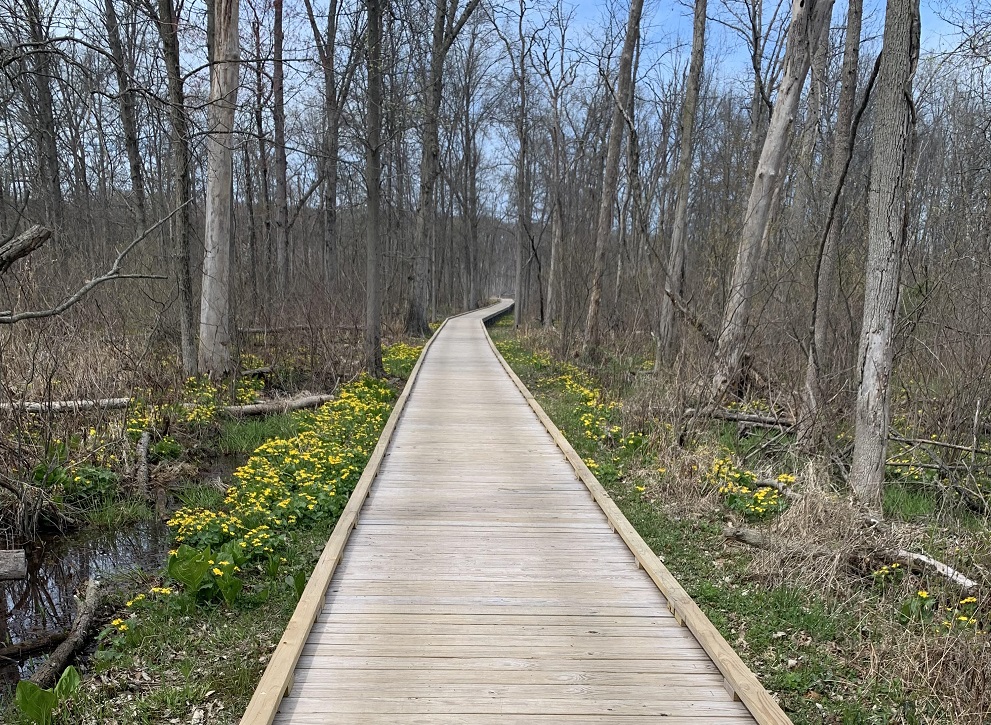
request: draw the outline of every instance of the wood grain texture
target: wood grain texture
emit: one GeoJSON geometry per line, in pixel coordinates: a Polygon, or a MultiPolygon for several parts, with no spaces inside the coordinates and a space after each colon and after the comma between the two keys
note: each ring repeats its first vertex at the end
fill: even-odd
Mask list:
{"type": "MultiPolygon", "coordinates": [[[[320,573],[328,581],[314,587],[321,605],[299,617],[306,629],[291,636],[292,671],[275,679],[281,701],[274,723],[500,724],[589,725],[594,722],[627,725],[661,721],[673,725],[741,725],[755,722],[751,713],[724,688],[725,671],[671,612],[671,603],[641,564],[642,553],[628,545],[617,525],[596,502],[556,439],[488,346],[481,321],[493,308],[448,320],[420,361],[397,425],[382,436],[389,446],[379,459],[358,519],[356,507],[347,524],[354,531],[335,542],[331,557],[337,566],[320,573]]],[[[267,725],[274,720],[266,711],[248,712],[242,725],[267,725]]]]}

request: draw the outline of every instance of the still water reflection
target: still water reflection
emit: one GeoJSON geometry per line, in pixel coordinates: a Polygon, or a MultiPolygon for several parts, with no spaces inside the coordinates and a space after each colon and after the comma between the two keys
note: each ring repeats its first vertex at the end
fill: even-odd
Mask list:
{"type": "MultiPolygon", "coordinates": [[[[93,576],[104,579],[111,575],[139,567],[147,571],[155,571],[163,566],[168,550],[169,539],[167,526],[157,522],[144,522],[118,530],[91,532],[75,537],[44,540],[27,545],[28,573],[26,581],[0,582],[0,644],[14,644],[32,641],[48,633],[67,630],[71,626],[75,613],[74,593],[82,591],[88,579],[93,576]]],[[[22,672],[16,666],[0,661],[0,681],[14,679],[22,672]]]]}

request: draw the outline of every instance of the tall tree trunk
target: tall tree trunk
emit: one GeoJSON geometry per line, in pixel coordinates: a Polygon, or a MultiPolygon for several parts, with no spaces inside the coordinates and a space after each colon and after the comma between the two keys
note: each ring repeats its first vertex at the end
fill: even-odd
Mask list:
{"type": "MultiPolygon", "coordinates": [[[[44,200],[47,212],[53,225],[61,227],[64,211],[64,204],[59,167],[54,104],[51,81],[56,75],[49,52],[43,50],[32,54],[32,71],[36,101],[35,128],[40,165],[40,197],[44,200]]],[[[40,49],[44,49],[48,40],[48,33],[39,0],[24,0],[31,40],[40,49]]]]}
{"type": "Polygon", "coordinates": [[[693,159],[694,130],[704,61],[707,1],[695,0],[692,49],[686,84],[684,104],[682,108],[680,138],[677,167],[674,182],[676,197],[674,216],[667,264],[664,276],[665,293],[661,295],[658,328],[658,337],[654,368],[655,373],[659,372],[663,361],[669,359],[674,332],[674,305],[666,291],[681,295],[683,291],[684,266],[687,247],[687,215],[690,190],[690,176],[693,159]]]}
{"type": "Polygon", "coordinates": [[[233,128],[237,97],[239,56],[240,52],[238,26],[239,0],[215,0],[215,28],[213,68],[209,99],[207,148],[205,253],[202,279],[199,366],[199,372],[217,377],[225,375],[231,368],[231,251],[232,229],[232,158],[233,128]]]}
{"type": "MultiPolygon", "coordinates": [[[[829,312],[835,293],[839,243],[842,226],[839,222],[840,197],[829,221],[817,263],[818,271],[813,305],[812,334],[810,339],[803,395],[803,410],[799,418],[798,436],[804,445],[813,445],[822,437],[823,373],[829,362],[828,332],[829,328],[829,312]]],[[[849,0],[836,127],[831,162],[831,198],[841,193],[846,164],[851,152],[853,141],[852,127],[859,66],[859,56],[863,9],[863,0],[849,0]]]]}
{"type": "Polygon", "coordinates": [[[457,0],[435,0],[431,50],[426,90],[425,111],[421,151],[418,201],[414,226],[413,287],[406,318],[406,332],[411,335],[428,336],[430,331],[427,319],[427,310],[432,298],[430,262],[432,253],[431,242],[435,235],[436,213],[435,187],[439,171],[439,129],[441,104],[443,96],[443,73],[446,56],[458,33],[478,4],[479,0],[470,0],[456,21],[455,16],[458,6],[457,0]]]}
{"type": "Polygon", "coordinates": [[[273,93],[273,104],[275,197],[274,201],[273,240],[276,256],[277,289],[284,304],[291,272],[291,258],[288,231],[287,162],[285,127],[284,73],[283,50],[284,39],[283,24],[283,0],[274,0],[274,27],[273,32],[274,50],[272,85],[273,93]]]}
{"type": "Polygon", "coordinates": [[[793,0],[782,78],[758,163],[745,214],[731,283],[718,338],[712,381],[712,396],[714,400],[721,398],[729,388],[738,382],[744,355],[762,243],[768,224],[776,191],[779,187],[783,161],[788,147],[789,132],[795,116],[809,68],[814,45],[831,14],[833,0],[793,0]]]}
{"type": "Polygon", "coordinates": [[[132,71],[125,59],[118,18],[113,0],[105,0],[105,22],[108,34],[108,42],[114,61],[114,69],[118,87],[121,121],[124,133],[124,140],[128,161],[136,217],[139,228],[143,230],[147,228],[147,216],[143,173],[139,146],[136,107],[136,95],[131,86],[130,78],[132,71]]]}
{"type": "Polygon", "coordinates": [[[382,64],[382,50],[383,0],[366,0],[367,14],[367,94],[366,127],[367,140],[365,169],[367,193],[366,242],[366,317],[364,347],[365,368],[370,374],[379,378],[384,375],[381,346],[381,283],[380,276],[381,254],[381,214],[380,210],[381,158],[382,64]]]}
{"type": "Polygon", "coordinates": [[[192,283],[190,242],[191,234],[191,203],[192,186],[190,164],[191,157],[183,83],[180,64],[180,50],[178,34],[178,21],[173,0],[158,0],[158,29],[162,41],[167,79],[169,129],[172,166],[173,206],[179,210],[172,219],[170,226],[173,249],[173,268],[176,279],[182,365],[185,376],[191,376],[197,373],[197,353],[196,322],[192,283]]]}
{"type": "Polygon", "coordinates": [[[263,309],[268,309],[268,303],[273,297],[273,282],[277,285],[277,274],[272,242],[273,208],[269,176],[268,145],[264,122],[264,110],[266,103],[264,84],[264,57],[261,41],[261,21],[256,15],[252,23],[255,46],[255,61],[254,65],[255,83],[254,116],[259,155],[258,161],[259,185],[260,189],[259,200],[263,222],[262,244],[265,274],[265,284],[263,309]],[[276,280],[272,280],[272,273],[276,271],[276,280]]]}
{"type": "Polygon", "coordinates": [[[606,160],[596,228],[596,236],[592,275],[592,284],[586,318],[584,344],[586,352],[596,350],[600,341],[600,314],[606,251],[612,231],[613,209],[617,189],[620,154],[626,123],[625,116],[631,96],[634,51],[639,40],[643,0],[631,0],[625,39],[619,62],[618,73],[606,160]]]}
{"type": "Polygon", "coordinates": [[[887,0],[883,46],[878,77],[871,174],[868,190],[868,252],[864,307],[859,350],[859,384],[856,404],[854,450],[849,481],[859,500],[874,512],[880,510],[890,412],[890,383],[901,265],[907,222],[907,199],[912,180],[915,118],[913,103],[913,79],[918,62],[920,33],[919,0],[887,0]]]}

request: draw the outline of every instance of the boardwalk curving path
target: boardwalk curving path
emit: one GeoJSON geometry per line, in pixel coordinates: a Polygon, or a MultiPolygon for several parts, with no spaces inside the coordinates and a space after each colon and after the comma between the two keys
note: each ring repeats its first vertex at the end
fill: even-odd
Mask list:
{"type": "MultiPolygon", "coordinates": [[[[450,319],[429,346],[375,477],[337,564],[309,631],[297,636],[295,671],[284,693],[258,692],[242,722],[314,725],[319,723],[439,725],[646,723],[725,725],[789,722],[783,715],[762,716],[762,708],[735,701],[726,678],[689,629],[669,611],[669,603],[596,501],[489,345],[481,321],[491,309],[450,319]],[[255,700],[268,702],[269,715],[255,700]]],[[[280,648],[292,648],[292,623],[280,648]]]]}

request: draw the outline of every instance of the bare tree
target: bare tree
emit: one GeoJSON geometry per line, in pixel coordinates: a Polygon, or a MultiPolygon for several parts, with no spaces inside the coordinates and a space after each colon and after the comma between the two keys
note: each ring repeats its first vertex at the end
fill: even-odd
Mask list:
{"type": "Polygon", "coordinates": [[[835,287],[841,226],[837,207],[841,200],[840,196],[853,145],[853,120],[859,65],[860,40],[863,10],[863,0],[849,0],[841,76],[841,85],[831,162],[831,188],[834,208],[830,210],[818,259],[810,338],[803,395],[803,410],[799,418],[799,435],[806,443],[813,444],[821,438],[823,394],[822,374],[829,355],[828,337],[829,323],[829,310],[836,293],[835,287]]]}
{"type": "Polygon", "coordinates": [[[231,309],[230,304],[233,165],[232,160],[232,135],[237,96],[240,47],[238,28],[239,0],[215,0],[213,49],[207,145],[205,254],[202,279],[199,366],[200,373],[222,376],[231,370],[231,309]]]}
{"type": "Polygon", "coordinates": [[[381,216],[380,205],[382,168],[381,163],[382,61],[383,0],[366,0],[367,24],[366,64],[367,72],[366,141],[366,163],[365,172],[367,192],[366,233],[366,316],[364,344],[365,369],[372,375],[380,377],[384,374],[381,346],[381,216]]]}
{"type": "Polygon", "coordinates": [[[149,4],[146,11],[156,20],[162,44],[166,71],[173,205],[178,211],[171,223],[171,236],[173,248],[173,270],[176,278],[182,366],[185,375],[194,375],[198,369],[197,352],[196,321],[193,294],[190,251],[192,180],[189,126],[185,103],[185,94],[180,62],[178,19],[173,0],[157,0],[157,11],[149,4]]]}
{"type": "Polygon", "coordinates": [[[640,24],[644,0],[631,0],[624,42],[619,61],[616,86],[613,95],[613,109],[595,235],[595,249],[590,293],[585,326],[584,345],[586,352],[598,348],[600,335],[600,313],[606,250],[612,235],[613,211],[617,189],[620,154],[627,122],[626,115],[630,103],[634,52],[640,36],[640,24]]]}
{"type": "Polygon", "coordinates": [[[458,0],[434,0],[433,30],[425,96],[425,116],[422,135],[420,167],[420,183],[414,231],[413,292],[410,299],[406,324],[407,333],[426,336],[430,334],[426,312],[430,294],[429,261],[430,257],[429,242],[434,222],[434,188],[439,172],[439,130],[441,103],[443,95],[443,74],[445,61],[452,44],[480,1],[470,0],[458,15],[458,0]]]}
{"type": "Polygon", "coordinates": [[[289,235],[287,161],[285,124],[284,67],[283,49],[284,43],[283,14],[283,0],[274,0],[273,49],[273,68],[272,83],[273,99],[274,163],[275,191],[273,229],[273,244],[275,248],[276,264],[276,287],[283,299],[288,288],[291,271],[291,259],[289,235]]]}
{"type": "Polygon", "coordinates": [[[113,58],[115,75],[117,81],[121,120],[123,130],[136,216],[139,228],[143,230],[147,227],[147,214],[145,196],[145,187],[139,146],[136,101],[136,92],[130,77],[134,74],[125,57],[120,31],[120,25],[113,0],[104,0],[105,13],[104,17],[108,41],[113,58]]]}
{"type": "Polygon", "coordinates": [[[890,384],[903,252],[906,236],[908,195],[912,184],[916,116],[913,103],[913,81],[919,58],[920,24],[918,0],[887,0],[884,37],[877,83],[871,178],[868,190],[869,219],[867,272],[858,364],[859,383],[855,419],[854,450],[849,482],[861,501],[872,511],[880,511],[886,447],[890,421],[890,384]]]}
{"type": "Polygon", "coordinates": [[[668,258],[663,280],[664,290],[660,300],[657,346],[654,367],[655,373],[661,369],[662,361],[668,357],[674,333],[675,308],[671,294],[682,295],[687,238],[688,199],[690,188],[690,174],[692,165],[694,132],[704,61],[707,0],[696,0],[694,9],[692,50],[686,81],[685,96],[680,125],[680,141],[674,183],[674,191],[676,198],[668,258]]]}
{"type": "Polygon", "coordinates": [[[766,232],[773,201],[779,188],[783,162],[787,149],[790,128],[793,123],[809,68],[815,41],[820,38],[823,26],[830,18],[833,0],[793,0],[792,14],[784,60],[783,75],[756,170],[743,222],[732,279],[719,333],[712,378],[712,398],[719,399],[738,381],[744,354],[762,243],[766,232]]]}
{"type": "Polygon", "coordinates": [[[335,256],[337,252],[338,239],[337,201],[340,173],[341,127],[345,104],[347,100],[360,57],[353,43],[348,49],[343,68],[338,70],[337,52],[342,14],[342,4],[337,0],[331,0],[324,32],[320,31],[311,0],[304,0],[323,74],[324,126],[321,166],[322,186],[322,260],[324,283],[328,290],[333,289],[336,278],[335,256]]]}

